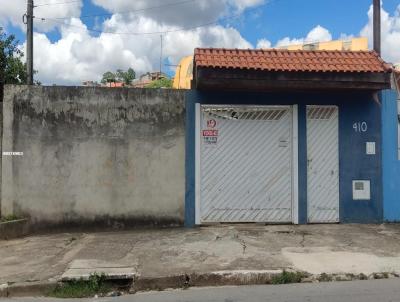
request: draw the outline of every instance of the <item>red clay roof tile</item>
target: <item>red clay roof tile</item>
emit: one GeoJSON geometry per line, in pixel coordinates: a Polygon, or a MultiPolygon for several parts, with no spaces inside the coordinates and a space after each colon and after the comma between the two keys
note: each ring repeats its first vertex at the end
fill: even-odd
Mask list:
{"type": "Polygon", "coordinates": [[[232,69],[242,69],[272,71],[307,72],[350,72],[361,73],[365,72],[376,73],[387,73],[392,71],[392,66],[386,63],[373,51],[319,51],[297,50],[267,49],[263,50],[227,49],[197,48],[194,55],[195,65],[199,67],[225,68],[232,69]]]}

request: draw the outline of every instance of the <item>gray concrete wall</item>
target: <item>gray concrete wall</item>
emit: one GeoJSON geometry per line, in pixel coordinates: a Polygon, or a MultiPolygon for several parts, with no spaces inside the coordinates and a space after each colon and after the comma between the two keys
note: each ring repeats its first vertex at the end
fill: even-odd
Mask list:
{"type": "Polygon", "coordinates": [[[1,173],[2,167],[2,144],[3,126],[3,104],[2,91],[3,87],[0,86],[0,108],[0,217],[2,216],[1,203],[2,205],[1,196],[1,187],[2,177],[1,173]]]}
{"type": "Polygon", "coordinates": [[[58,224],[123,221],[131,223],[172,224],[183,222],[184,204],[185,115],[184,92],[175,90],[93,88],[77,87],[44,87],[6,86],[3,107],[4,114],[3,151],[23,152],[23,156],[3,156],[2,177],[2,215],[13,214],[30,217],[33,223],[58,224]]]}

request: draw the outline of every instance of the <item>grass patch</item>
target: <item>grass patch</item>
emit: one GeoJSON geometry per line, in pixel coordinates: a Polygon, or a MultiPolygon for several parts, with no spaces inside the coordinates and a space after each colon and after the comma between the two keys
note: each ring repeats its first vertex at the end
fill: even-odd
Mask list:
{"type": "Polygon", "coordinates": [[[6,215],[8,216],[0,217],[0,222],[8,222],[21,219],[21,218],[15,215],[6,215]]]}
{"type": "Polygon", "coordinates": [[[111,291],[111,287],[105,281],[105,274],[100,274],[95,273],[91,275],[88,280],[79,279],[79,280],[69,281],[59,285],[52,291],[49,294],[50,297],[61,298],[85,298],[92,297],[96,295],[103,295],[111,291]]]}
{"type": "Polygon", "coordinates": [[[299,272],[291,272],[283,271],[282,274],[277,275],[272,277],[271,282],[273,284],[285,284],[296,283],[300,283],[303,277],[305,277],[305,275],[303,273],[299,272]]]}

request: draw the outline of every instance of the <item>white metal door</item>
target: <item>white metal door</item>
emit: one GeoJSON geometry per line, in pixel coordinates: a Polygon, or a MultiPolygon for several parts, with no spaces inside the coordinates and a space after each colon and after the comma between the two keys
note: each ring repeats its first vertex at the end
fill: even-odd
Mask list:
{"type": "Polygon", "coordinates": [[[307,106],[307,158],[308,162],[307,185],[308,213],[308,222],[313,223],[332,223],[339,222],[339,156],[338,125],[338,108],[335,106],[307,106]]]}
{"type": "Polygon", "coordinates": [[[292,111],[290,106],[201,106],[200,161],[200,222],[262,222],[283,223],[292,222],[292,111]]]}

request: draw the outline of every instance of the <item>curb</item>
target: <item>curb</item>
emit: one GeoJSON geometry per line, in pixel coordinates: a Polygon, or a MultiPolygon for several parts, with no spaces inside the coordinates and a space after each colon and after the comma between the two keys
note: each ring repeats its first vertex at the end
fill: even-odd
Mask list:
{"type": "Polygon", "coordinates": [[[216,286],[249,285],[270,284],[273,277],[281,275],[284,270],[243,271],[220,271],[208,273],[192,274],[185,274],[172,276],[158,277],[142,277],[140,276],[135,279],[132,288],[133,292],[141,291],[160,290],[164,290],[168,288],[182,288],[195,287],[216,286]]]}
{"type": "MultiPolygon", "coordinates": [[[[282,275],[284,270],[276,269],[278,270],[248,270],[226,271],[219,271],[207,273],[200,273],[184,274],[160,277],[146,276],[135,276],[133,283],[128,292],[132,294],[145,291],[161,291],[167,289],[183,289],[193,287],[224,286],[255,285],[261,285],[272,284],[273,278],[282,275]]],[[[43,282],[29,282],[0,285],[0,298],[19,297],[41,297],[45,296],[54,289],[61,282],[53,281],[47,281],[43,282]]],[[[328,274],[312,275],[305,273],[304,279],[303,277],[300,283],[335,282],[356,280],[381,279],[400,278],[400,275],[395,273],[374,273],[367,276],[363,274],[356,275],[350,274],[328,274]]],[[[287,268],[287,272],[297,272],[287,268]]]]}
{"type": "Polygon", "coordinates": [[[19,220],[14,220],[0,223],[0,240],[9,240],[18,238],[23,237],[29,234],[30,232],[30,224],[28,219],[17,219],[19,220]]]}
{"type": "Polygon", "coordinates": [[[50,292],[56,287],[58,283],[54,281],[48,281],[42,282],[29,282],[17,283],[9,285],[0,285],[0,298],[15,297],[26,297],[30,296],[32,297],[43,296],[50,292]]]}

